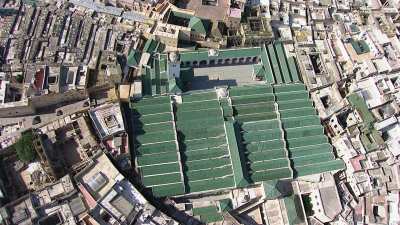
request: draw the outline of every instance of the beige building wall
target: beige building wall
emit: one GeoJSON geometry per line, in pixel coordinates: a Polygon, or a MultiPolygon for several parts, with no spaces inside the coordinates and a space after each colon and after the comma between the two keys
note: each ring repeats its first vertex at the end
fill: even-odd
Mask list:
{"type": "Polygon", "coordinates": [[[50,94],[34,97],[31,99],[31,103],[32,107],[36,109],[50,106],[61,103],[72,101],[77,101],[82,100],[87,98],[87,94],[85,90],[72,90],[62,93],[58,93],[50,94]]]}
{"type": "Polygon", "coordinates": [[[32,104],[27,104],[23,105],[17,106],[4,107],[0,108],[0,117],[6,117],[4,118],[11,117],[24,116],[31,115],[35,113],[35,109],[30,105],[32,104]]]}

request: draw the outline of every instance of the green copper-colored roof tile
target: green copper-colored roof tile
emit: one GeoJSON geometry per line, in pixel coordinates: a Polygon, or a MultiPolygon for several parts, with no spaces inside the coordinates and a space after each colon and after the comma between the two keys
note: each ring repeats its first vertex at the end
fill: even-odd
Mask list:
{"type": "Polygon", "coordinates": [[[188,27],[192,29],[194,31],[202,34],[205,35],[207,34],[207,28],[205,24],[200,18],[196,17],[191,17],[189,21],[189,23],[188,27]]]}
{"type": "Polygon", "coordinates": [[[127,58],[127,64],[129,67],[133,67],[138,66],[141,58],[141,53],[135,50],[131,50],[127,58]]]}
{"type": "Polygon", "coordinates": [[[226,122],[225,125],[226,134],[228,143],[228,147],[230,154],[232,162],[232,165],[234,173],[234,177],[236,185],[236,187],[244,187],[248,185],[248,183],[243,167],[244,162],[244,158],[240,153],[236,137],[236,133],[234,124],[230,122],[226,122]]]}

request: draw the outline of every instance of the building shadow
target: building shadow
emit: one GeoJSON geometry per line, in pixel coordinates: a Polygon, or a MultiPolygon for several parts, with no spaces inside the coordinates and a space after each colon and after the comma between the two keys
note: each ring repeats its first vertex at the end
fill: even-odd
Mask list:
{"type": "Polygon", "coordinates": [[[207,75],[203,75],[201,76],[195,76],[192,81],[190,86],[190,90],[199,90],[210,89],[221,86],[236,86],[238,85],[236,80],[234,79],[221,79],[223,80],[218,79],[214,80],[210,80],[209,76],[207,75]]]}

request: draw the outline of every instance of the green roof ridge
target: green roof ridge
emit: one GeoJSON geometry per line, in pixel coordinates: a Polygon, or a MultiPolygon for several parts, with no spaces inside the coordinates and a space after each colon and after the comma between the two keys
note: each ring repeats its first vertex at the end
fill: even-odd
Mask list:
{"type": "Polygon", "coordinates": [[[138,66],[140,62],[141,57],[141,53],[139,51],[135,50],[131,50],[127,58],[127,64],[129,67],[138,66]]]}
{"type": "Polygon", "coordinates": [[[206,35],[207,32],[206,29],[205,25],[201,19],[197,17],[191,17],[189,23],[188,27],[192,29],[192,30],[202,34],[206,35]]]}
{"type": "Polygon", "coordinates": [[[246,178],[245,174],[241,163],[246,161],[241,157],[239,150],[238,145],[236,138],[236,133],[235,124],[231,122],[226,122],[224,123],[225,127],[226,135],[228,143],[228,148],[230,153],[232,164],[234,174],[234,178],[236,186],[237,187],[244,187],[248,185],[249,183],[246,178]]]}
{"type": "Polygon", "coordinates": [[[297,195],[294,195],[283,198],[288,217],[289,223],[291,225],[299,224],[304,222],[305,221],[305,217],[304,212],[301,206],[302,204],[299,196],[297,195]]]}

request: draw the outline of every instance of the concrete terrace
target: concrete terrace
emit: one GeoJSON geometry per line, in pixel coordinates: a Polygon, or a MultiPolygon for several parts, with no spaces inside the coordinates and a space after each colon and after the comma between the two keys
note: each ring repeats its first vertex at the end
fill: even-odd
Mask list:
{"type": "Polygon", "coordinates": [[[220,67],[204,67],[194,68],[194,78],[191,85],[190,90],[200,90],[211,89],[215,87],[222,86],[237,86],[263,83],[263,81],[256,81],[248,74],[252,74],[253,70],[253,65],[246,64],[244,65],[235,65],[220,67]]]}

